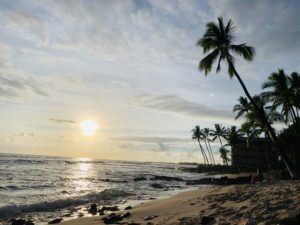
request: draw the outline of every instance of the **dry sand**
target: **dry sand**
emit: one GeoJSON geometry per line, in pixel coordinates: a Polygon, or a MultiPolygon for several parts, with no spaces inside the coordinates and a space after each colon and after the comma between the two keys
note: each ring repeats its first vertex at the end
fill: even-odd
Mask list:
{"type": "MultiPolygon", "coordinates": [[[[134,208],[128,211],[132,214],[129,218],[122,220],[120,224],[130,224],[130,222],[134,222],[133,224],[149,225],[156,224],[167,225],[202,224],[249,224],[273,224],[289,224],[281,222],[285,218],[290,218],[296,215],[300,216],[300,181],[279,181],[258,184],[222,186],[203,188],[198,190],[182,193],[168,199],[150,201],[133,207],[134,208]],[[210,223],[204,223],[203,217],[211,217],[210,223]],[[153,219],[145,221],[144,217],[156,216],[153,219]]],[[[64,225],[99,225],[104,224],[101,219],[105,216],[109,216],[110,212],[103,216],[98,216],[87,218],[80,218],[61,223],[64,225]]],[[[121,211],[115,214],[124,213],[121,211]]],[[[300,224],[296,222],[293,224],[300,224]]]]}

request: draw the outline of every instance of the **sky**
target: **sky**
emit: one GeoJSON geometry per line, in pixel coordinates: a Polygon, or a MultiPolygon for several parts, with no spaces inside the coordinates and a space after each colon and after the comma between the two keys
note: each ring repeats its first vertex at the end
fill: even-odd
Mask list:
{"type": "MultiPolygon", "coordinates": [[[[195,45],[205,30],[205,24],[223,16],[226,23],[231,17],[235,25],[236,43],[247,43],[256,48],[256,56],[251,63],[237,59],[236,68],[253,96],[261,91],[261,85],[271,73],[282,67],[287,73],[300,70],[300,1],[285,0],[251,0],[247,1],[231,0],[214,0],[208,1],[184,0],[96,0],[79,1],[73,0],[25,1],[1,0],[0,7],[0,152],[108,159],[177,162],[202,162],[202,158],[197,143],[191,139],[191,129],[196,125],[212,128],[215,123],[220,123],[225,126],[239,125],[241,121],[235,121],[232,109],[243,92],[236,79],[230,79],[227,74],[226,65],[222,65],[222,70],[217,74],[213,71],[206,77],[198,68],[198,63],[203,57],[202,49],[195,45]],[[88,119],[98,122],[98,128],[94,136],[84,136],[80,127],[80,123],[88,119]]],[[[219,143],[215,142],[213,147],[216,158],[220,162],[218,151],[219,143]]]]}

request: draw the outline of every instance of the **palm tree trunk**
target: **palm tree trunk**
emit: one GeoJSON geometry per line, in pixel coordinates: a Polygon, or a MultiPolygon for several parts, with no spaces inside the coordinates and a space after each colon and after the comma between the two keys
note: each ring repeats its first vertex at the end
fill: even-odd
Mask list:
{"type": "Polygon", "coordinates": [[[274,130],[267,119],[266,115],[264,110],[257,106],[257,105],[249,93],[245,85],[236,70],[232,63],[230,63],[233,70],[234,74],[238,80],[244,91],[246,95],[250,101],[259,113],[261,117],[260,119],[262,124],[266,126],[266,130],[269,136],[272,141],[273,146],[278,152],[281,156],[284,163],[292,179],[293,179],[297,176],[292,168],[292,164],[288,157],[286,153],[286,149],[284,148],[276,135],[274,130]]]}
{"type": "Polygon", "coordinates": [[[223,146],[220,136],[218,136],[221,146],[222,148],[223,146]]]}
{"type": "Polygon", "coordinates": [[[215,161],[211,147],[210,142],[209,140],[208,143],[208,144],[210,151],[213,161],[213,164],[216,165],[215,162],[215,161]]]}
{"type": "Polygon", "coordinates": [[[293,107],[291,103],[290,106],[290,108],[292,116],[292,119],[295,124],[296,121],[296,115],[293,107]]]}
{"type": "Polygon", "coordinates": [[[199,138],[198,140],[199,146],[203,156],[205,166],[206,165],[208,165],[208,160],[203,148],[201,144],[199,138]]]}
{"type": "Polygon", "coordinates": [[[205,145],[210,159],[211,165],[213,164],[212,158],[207,144],[206,139],[204,139],[205,145]]]}

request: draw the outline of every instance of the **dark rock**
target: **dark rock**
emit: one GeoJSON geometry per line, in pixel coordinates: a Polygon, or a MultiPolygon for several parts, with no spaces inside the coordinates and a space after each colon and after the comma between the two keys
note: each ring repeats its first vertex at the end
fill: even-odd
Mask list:
{"type": "Polygon", "coordinates": [[[153,183],[149,185],[153,188],[159,189],[163,189],[165,187],[162,185],[157,183],[153,183]]]}
{"type": "Polygon", "coordinates": [[[229,178],[225,176],[224,176],[220,178],[205,178],[197,180],[192,180],[186,181],[186,185],[196,185],[207,184],[220,185],[224,185],[241,184],[247,184],[251,183],[251,176],[239,177],[233,178],[229,178]]]}
{"type": "Polygon", "coordinates": [[[131,210],[132,208],[132,206],[127,206],[127,208],[126,206],[124,210],[131,210]]]}
{"type": "Polygon", "coordinates": [[[11,221],[10,219],[11,225],[25,225],[26,221],[27,220],[21,219],[12,219],[11,221]]]}
{"type": "Polygon", "coordinates": [[[131,213],[130,212],[127,212],[122,214],[121,215],[122,218],[127,218],[131,216],[131,213]]]}
{"type": "Polygon", "coordinates": [[[25,225],[34,225],[33,221],[29,220],[25,222],[25,225]]]}
{"type": "Polygon", "coordinates": [[[59,223],[64,219],[60,218],[57,218],[49,222],[47,223],[49,224],[54,224],[59,223]]]}
{"type": "Polygon", "coordinates": [[[99,215],[104,215],[104,211],[119,211],[119,210],[118,206],[103,206],[97,211],[101,214],[99,215]]]}
{"type": "Polygon", "coordinates": [[[144,177],[136,177],[138,178],[134,178],[135,183],[137,181],[143,181],[148,179],[144,177]]]}
{"type": "Polygon", "coordinates": [[[155,176],[149,179],[152,180],[158,180],[173,181],[185,181],[181,178],[177,177],[161,176],[155,176]]]}
{"type": "Polygon", "coordinates": [[[85,215],[83,213],[79,213],[78,216],[79,217],[83,217],[85,215]]]}
{"type": "Polygon", "coordinates": [[[147,222],[146,225],[153,225],[155,224],[151,222],[147,222]]]}
{"type": "Polygon", "coordinates": [[[211,184],[211,182],[212,178],[201,178],[203,179],[193,180],[186,181],[186,185],[192,185],[207,184],[211,184]]]}
{"type": "Polygon", "coordinates": [[[129,221],[128,225],[142,225],[140,223],[130,222],[129,221]]]}
{"type": "Polygon", "coordinates": [[[110,216],[104,217],[102,219],[105,224],[114,224],[119,221],[123,220],[123,217],[120,215],[114,214],[116,213],[113,213],[109,215],[110,216]]]}
{"type": "Polygon", "coordinates": [[[88,212],[91,214],[96,215],[97,213],[97,206],[94,202],[93,205],[92,203],[88,212]]]}
{"type": "Polygon", "coordinates": [[[212,223],[216,220],[213,218],[208,216],[204,216],[203,218],[202,216],[201,225],[207,225],[212,223]]]}
{"type": "Polygon", "coordinates": [[[156,215],[151,215],[153,216],[146,216],[144,219],[144,221],[151,220],[157,217],[156,215]]]}

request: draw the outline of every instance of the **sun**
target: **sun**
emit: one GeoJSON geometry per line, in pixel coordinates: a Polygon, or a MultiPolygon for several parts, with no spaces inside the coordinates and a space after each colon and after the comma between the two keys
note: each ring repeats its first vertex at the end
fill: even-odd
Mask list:
{"type": "Polygon", "coordinates": [[[80,127],[82,131],[82,133],[86,136],[91,136],[95,134],[97,129],[98,129],[98,125],[96,121],[92,120],[85,120],[80,123],[80,127]]]}

